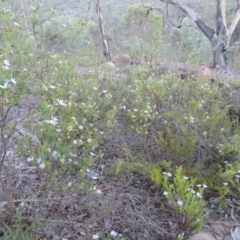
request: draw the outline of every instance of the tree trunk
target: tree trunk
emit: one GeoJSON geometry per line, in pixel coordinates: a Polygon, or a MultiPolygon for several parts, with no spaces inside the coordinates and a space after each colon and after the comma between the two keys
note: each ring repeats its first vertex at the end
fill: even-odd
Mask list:
{"type": "Polygon", "coordinates": [[[103,52],[104,56],[109,60],[107,61],[111,61],[111,54],[108,43],[104,28],[103,21],[103,20],[100,9],[99,0],[95,0],[94,2],[97,15],[98,15],[98,19],[100,31],[102,40],[103,48],[103,52]]]}
{"type": "Polygon", "coordinates": [[[226,42],[221,42],[213,40],[212,42],[211,40],[213,52],[213,64],[214,68],[218,66],[219,67],[222,69],[226,70],[228,67],[228,62],[227,51],[226,42]]]}
{"type": "Polygon", "coordinates": [[[226,18],[226,7],[225,0],[217,0],[216,17],[216,30],[213,38],[208,40],[210,40],[211,41],[213,53],[213,57],[214,67],[219,67],[223,69],[227,69],[228,65],[227,48],[228,50],[229,40],[228,34],[229,32],[227,27],[226,18]]]}

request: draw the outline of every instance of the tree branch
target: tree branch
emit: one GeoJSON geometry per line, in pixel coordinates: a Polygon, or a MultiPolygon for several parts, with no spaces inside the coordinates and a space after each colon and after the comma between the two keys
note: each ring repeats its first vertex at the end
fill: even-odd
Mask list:
{"type": "Polygon", "coordinates": [[[170,19],[168,11],[168,2],[166,8],[166,12],[160,8],[155,7],[151,7],[144,4],[143,0],[142,1],[142,5],[146,8],[148,9],[147,12],[146,16],[144,16],[140,22],[141,23],[144,18],[147,17],[147,15],[151,12],[149,11],[155,10],[159,11],[163,16],[164,20],[168,22],[170,24],[177,28],[188,27],[196,27],[195,25],[191,24],[185,25],[181,24],[183,20],[182,18],[181,21],[179,24],[174,23],[171,19],[170,19]]]}
{"type": "Polygon", "coordinates": [[[186,0],[160,0],[160,1],[171,4],[175,6],[190,17],[195,23],[198,27],[205,35],[210,41],[213,39],[215,32],[215,31],[206,24],[201,18],[185,1],[186,0]]]}
{"type": "MultiPolygon", "coordinates": [[[[240,5],[239,5],[237,10],[228,29],[228,33],[229,41],[230,41],[231,36],[237,25],[240,19],[240,5]]],[[[238,0],[238,5],[240,1],[240,0],[238,0]]]]}
{"type": "Polygon", "coordinates": [[[240,0],[236,0],[237,6],[238,9],[240,6],[240,0]]]}
{"type": "Polygon", "coordinates": [[[225,27],[226,28],[227,28],[226,15],[226,4],[225,0],[220,0],[219,4],[220,8],[220,12],[221,14],[223,24],[225,27]]]}

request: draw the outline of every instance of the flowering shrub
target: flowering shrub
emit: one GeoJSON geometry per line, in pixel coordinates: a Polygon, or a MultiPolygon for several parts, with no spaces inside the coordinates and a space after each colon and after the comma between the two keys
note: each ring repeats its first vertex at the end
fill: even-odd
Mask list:
{"type": "Polygon", "coordinates": [[[174,210],[177,217],[177,235],[181,234],[183,230],[186,232],[190,232],[196,230],[200,230],[203,226],[205,218],[204,208],[206,204],[203,197],[204,190],[208,187],[206,184],[197,184],[197,178],[190,178],[184,175],[182,165],[176,169],[174,176],[171,172],[161,172],[161,170],[156,168],[150,168],[150,172],[152,180],[155,181],[158,186],[160,186],[163,191],[163,195],[165,195],[171,208],[174,210]]]}
{"type": "MultiPolygon", "coordinates": [[[[184,231],[199,230],[203,225],[205,216],[204,209],[206,203],[203,198],[205,191],[216,190],[221,199],[229,194],[238,197],[240,180],[239,148],[240,144],[238,122],[229,118],[227,105],[224,99],[225,95],[231,96],[231,92],[221,92],[217,85],[203,85],[197,81],[184,81],[174,74],[160,75],[149,65],[129,67],[123,71],[102,66],[83,75],[77,66],[80,61],[87,65],[89,54],[82,56],[73,51],[65,52],[77,43],[86,45],[85,53],[95,54],[92,46],[97,29],[95,23],[89,23],[89,29],[84,29],[84,25],[81,21],[71,20],[65,25],[65,19],[61,17],[61,23],[48,19],[46,25],[42,15],[42,8],[37,3],[26,10],[29,14],[15,16],[2,1],[0,11],[2,41],[0,59],[1,72],[0,77],[0,131],[1,167],[9,154],[9,139],[14,136],[13,146],[17,142],[17,153],[19,158],[36,167],[36,178],[41,174],[51,181],[41,181],[37,188],[46,190],[58,173],[64,173],[64,177],[70,172],[77,173],[78,177],[88,176],[93,180],[98,179],[99,174],[95,176],[89,167],[95,160],[103,156],[102,150],[110,156],[116,156],[113,174],[116,180],[128,171],[137,171],[152,179],[166,198],[178,221],[178,236],[184,231]],[[11,117],[11,109],[24,101],[27,106],[29,95],[38,103],[25,109],[25,119],[21,119],[20,127],[16,128],[18,117],[17,113],[11,117]],[[92,35],[80,41],[79,34],[87,35],[90,31],[92,35]],[[60,32],[59,38],[52,42],[52,37],[60,32]],[[51,31],[52,26],[57,26],[56,31],[51,31]],[[55,46],[60,46],[56,51],[55,46]]],[[[145,11],[137,5],[128,9],[127,13],[134,13],[136,18],[132,20],[129,14],[125,16],[130,28],[134,27],[145,11]]],[[[162,19],[152,12],[143,26],[151,26],[155,28],[162,24],[162,19]]],[[[96,183],[91,189],[96,196],[104,197],[105,188],[101,189],[96,183]]],[[[161,28],[152,39],[146,27],[145,38],[147,42],[161,38],[161,28]]],[[[113,230],[105,235],[109,239],[121,239],[121,235],[113,230]]],[[[56,183],[61,190],[73,188],[75,183],[71,180],[66,186],[56,183]]],[[[96,233],[91,238],[98,239],[105,233],[96,233]]],[[[148,49],[152,51],[158,45],[148,49]]],[[[97,59],[89,59],[94,63],[97,59]]]]}
{"type": "Polygon", "coordinates": [[[177,166],[182,165],[190,175],[195,176],[200,173],[205,178],[211,177],[213,172],[220,167],[219,163],[224,161],[226,157],[226,148],[223,153],[222,146],[229,141],[232,135],[231,127],[233,123],[230,120],[228,116],[228,108],[224,108],[225,101],[217,86],[203,85],[196,81],[188,82],[184,82],[174,75],[157,76],[146,67],[146,71],[136,68],[132,71],[133,77],[132,84],[129,88],[131,93],[122,107],[122,113],[124,124],[133,130],[145,139],[144,147],[141,147],[143,156],[147,155],[150,160],[161,165],[166,160],[172,163],[173,166],[177,166]],[[147,71],[150,71],[147,75],[147,71]]]}

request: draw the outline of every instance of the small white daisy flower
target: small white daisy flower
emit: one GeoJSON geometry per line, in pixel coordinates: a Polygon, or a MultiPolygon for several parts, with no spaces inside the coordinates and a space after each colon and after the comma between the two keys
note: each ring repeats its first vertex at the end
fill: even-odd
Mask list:
{"type": "Polygon", "coordinates": [[[9,85],[8,82],[6,82],[2,85],[0,85],[0,88],[4,89],[8,88],[9,85]]]}
{"type": "Polygon", "coordinates": [[[99,234],[97,233],[95,234],[91,237],[95,240],[99,239],[99,234]]]}
{"type": "Polygon", "coordinates": [[[197,192],[196,194],[200,199],[202,197],[201,193],[197,192]]]}
{"type": "Polygon", "coordinates": [[[68,105],[62,100],[60,99],[57,99],[56,102],[57,105],[66,106],[68,105]]]}
{"type": "Polygon", "coordinates": [[[183,205],[183,201],[182,200],[178,200],[177,203],[180,207],[181,206],[183,205]]]}
{"type": "Polygon", "coordinates": [[[32,157],[28,157],[27,160],[29,162],[33,161],[35,159],[32,157]]]}
{"type": "Polygon", "coordinates": [[[102,191],[99,189],[97,189],[96,192],[98,194],[102,194],[102,191]]]}
{"type": "Polygon", "coordinates": [[[165,191],[164,190],[163,195],[167,196],[169,194],[167,193],[169,192],[165,191]]]}
{"type": "Polygon", "coordinates": [[[9,60],[4,60],[4,65],[9,66],[10,66],[10,64],[9,60]]]}
{"type": "Polygon", "coordinates": [[[78,127],[81,131],[84,127],[82,125],[79,125],[78,127]]]}
{"type": "Polygon", "coordinates": [[[12,84],[16,85],[17,81],[13,78],[10,79],[11,83],[14,83],[12,84]]]}
{"type": "Polygon", "coordinates": [[[112,230],[110,233],[111,236],[116,237],[118,234],[116,231],[112,230]]]}
{"type": "Polygon", "coordinates": [[[45,163],[42,162],[39,166],[42,170],[43,169],[46,167],[45,163]]]}
{"type": "Polygon", "coordinates": [[[58,123],[58,119],[55,117],[54,117],[50,120],[45,120],[45,122],[50,124],[53,125],[57,125],[58,123]]]}

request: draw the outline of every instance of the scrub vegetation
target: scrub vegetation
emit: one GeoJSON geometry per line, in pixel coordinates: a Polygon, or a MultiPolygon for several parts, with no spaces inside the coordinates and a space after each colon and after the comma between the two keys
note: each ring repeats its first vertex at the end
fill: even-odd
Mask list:
{"type": "Polygon", "coordinates": [[[240,84],[236,66],[231,75],[220,74],[208,69],[208,76],[199,67],[203,61],[207,64],[211,61],[209,42],[194,28],[175,29],[169,27],[158,11],[148,12],[142,3],[128,4],[121,14],[112,14],[103,7],[105,25],[114,63],[107,63],[102,53],[102,46],[98,23],[92,14],[90,19],[73,14],[60,14],[55,8],[47,12],[39,2],[0,1],[0,10],[0,183],[0,239],[110,239],[153,239],[187,239],[207,226],[209,220],[230,221],[239,217],[236,208],[240,194],[240,104],[240,84]]]}

